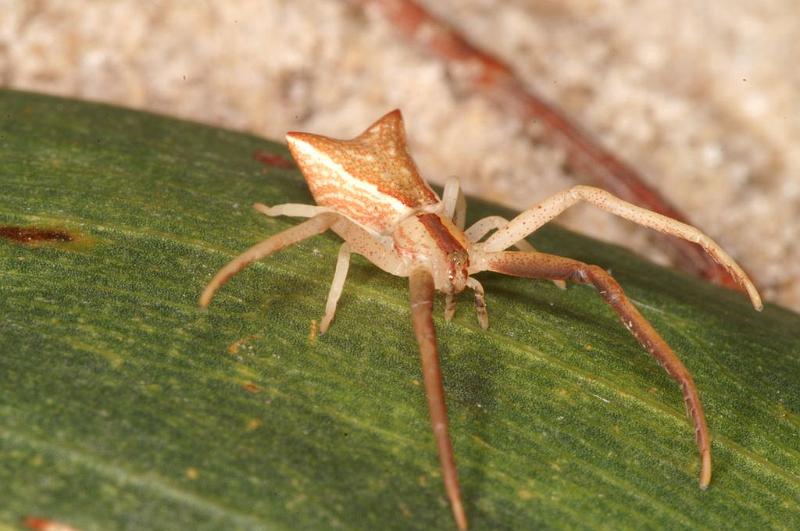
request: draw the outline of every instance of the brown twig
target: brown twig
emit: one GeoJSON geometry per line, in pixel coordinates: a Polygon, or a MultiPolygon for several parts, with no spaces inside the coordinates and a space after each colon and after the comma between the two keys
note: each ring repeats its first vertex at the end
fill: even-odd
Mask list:
{"type": "MultiPolygon", "coordinates": [[[[461,75],[468,84],[490,96],[503,107],[526,119],[543,123],[552,140],[566,148],[568,163],[573,170],[587,176],[596,184],[631,202],[689,224],[687,217],[640,177],[636,170],[602,146],[578,125],[539,96],[519,79],[508,65],[470,43],[455,30],[412,0],[353,0],[364,7],[373,6],[394,25],[399,32],[434,55],[446,61],[454,72],[461,75]]],[[[726,270],[709,258],[698,245],[670,237],[664,237],[670,244],[677,264],[685,270],[729,288],[738,289],[738,285],[726,270]]]]}

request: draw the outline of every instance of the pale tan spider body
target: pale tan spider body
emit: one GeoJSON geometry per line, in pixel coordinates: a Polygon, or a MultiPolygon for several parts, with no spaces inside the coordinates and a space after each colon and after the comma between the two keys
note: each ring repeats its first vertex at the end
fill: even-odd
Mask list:
{"type": "Polygon", "coordinates": [[[593,285],[640,343],[680,385],[688,413],[693,423],[701,459],[700,486],[705,489],[711,480],[710,436],[697,390],[689,372],[666,343],[626,297],[622,289],[604,269],[562,257],[536,252],[524,238],[577,202],[584,201],[639,224],[700,244],[715,260],[725,267],[747,292],[755,308],[761,310],[760,296],[744,272],[718,245],[695,228],[631,204],[595,187],[576,186],[536,205],[509,221],[496,215],[485,218],[464,230],[465,204],[456,179],[448,180],[441,200],[422,178],[407,150],[401,113],[396,110],[386,115],[353,140],[339,140],[307,133],[287,133],[288,144],[318,205],[287,204],[270,207],[256,203],[255,209],[267,215],[305,217],[310,219],[254,245],[219,271],[201,295],[200,306],[207,306],[217,288],[249,264],[290,245],[330,229],[343,239],[320,331],[324,333],[332,321],[345,282],[351,253],[358,253],[388,273],[409,278],[413,326],[420,349],[425,388],[446,489],[458,528],[466,529],[467,521],[459,491],[455,461],[447,427],[447,416],[432,314],[434,292],[439,291],[446,295],[445,318],[449,320],[455,312],[455,295],[467,288],[474,292],[478,320],[483,328],[489,327],[482,285],[471,275],[487,270],[520,277],[548,279],[558,283],[566,281],[593,285]],[[505,251],[515,245],[521,252],[505,251]]]}
{"type": "Polygon", "coordinates": [[[469,276],[469,261],[471,246],[462,230],[453,224],[451,220],[440,214],[426,214],[414,215],[405,220],[394,230],[393,237],[395,250],[407,266],[409,271],[415,268],[424,267],[430,270],[436,289],[444,293],[457,294],[466,289],[469,276]]]}

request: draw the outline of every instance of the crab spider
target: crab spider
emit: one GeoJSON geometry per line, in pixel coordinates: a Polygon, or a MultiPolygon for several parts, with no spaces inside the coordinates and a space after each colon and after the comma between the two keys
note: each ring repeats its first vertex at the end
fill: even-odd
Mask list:
{"type": "Polygon", "coordinates": [[[304,176],[317,205],[284,204],[271,207],[255,203],[254,208],[265,215],[309,218],[297,225],[256,244],[222,268],[207,285],[200,298],[200,306],[206,307],[219,287],[251,263],[298,242],[330,230],[343,239],[319,331],[327,332],[344,286],[351,253],[360,254],[385,272],[409,278],[412,324],[420,350],[425,389],[447,495],[458,527],[466,530],[467,520],[460,496],[455,460],[448,431],[447,415],[432,313],[434,294],[438,290],[446,295],[445,318],[451,320],[455,309],[455,295],[466,289],[473,290],[479,325],[489,327],[483,288],[473,275],[485,270],[525,278],[567,281],[594,286],[630,332],[680,386],[692,422],[701,459],[700,488],[707,488],[711,478],[710,436],[698,393],[690,373],[663,339],[631,303],[617,282],[602,268],[559,256],[537,252],[523,239],[574,204],[583,201],[641,225],[697,243],[731,273],[748,294],[755,309],[762,310],[760,296],[742,269],[714,242],[696,228],[628,203],[605,191],[587,186],[576,186],[544,200],[509,221],[498,216],[486,217],[464,230],[466,205],[456,179],[447,181],[441,200],[420,175],[406,148],[402,115],[397,109],[385,115],[353,140],[340,140],[307,133],[291,132],[287,134],[288,145],[304,176]]]}

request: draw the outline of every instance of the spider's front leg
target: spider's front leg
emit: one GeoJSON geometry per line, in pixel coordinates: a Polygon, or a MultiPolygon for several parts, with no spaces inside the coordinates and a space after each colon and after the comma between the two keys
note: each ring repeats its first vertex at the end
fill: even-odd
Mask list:
{"type": "MultiPolygon", "coordinates": [[[[471,243],[478,243],[485,235],[494,230],[498,230],[506,227],[510,223],[507,219],[496,215],[483,218],[473,224],[465,231],[465,235],[471,243]]],[[[532,245],[523,238],[513,244],[519,251],[530,252],[537,252],[533,245],[532,245]]],[[[564,281],[560,280],[553,280],[553,283],[560,289],[566,289],[566,285],[564,281]]]]}
{"type": "Polygon", "coordinates": [[[668,217],[627,202],[599,188],[580,185],[554,195],[520,214],[486,240],[481,248],[485,252],[497,252],[508,248],[518,241],[532,233],[570,207],[581,201],[584,201],[613,214],[648,228],[698,244],[718,263],[726,269],[748,295],[754,308],[759,311],[763,308],[760,295],[750,279],[737,263],[713,240],[696,228],[668,217]]]}
{"type": "Polygon", "coordinates": [[[688,414],[693,421],[696,439],[701,459],[700,487],[705,489],[711,480],[711,458],[710,437],[700,399],[694,382],[688,370],[658,333],[628,299],[619,284],[602,268],[567,258],[541,253],[499,252],[486,254],[482,263],[485,269],[513,276],[537,279],[558,279],[593,285],[606,302],[619,316],[625,326],[642,345],[681,387],[688,414]]]}
{"type": "Polygon", "coordinates": [[[420,351],[423,376],[434,436],[436,440],[446,491],[450,500],[452,511],[459,529],[463,530],[467,529],[467,521],[461,498],[454,455],[448,431],[448,421],[435,330],[432,313],[435,291],[433,278],[430,272],[422,268],[411,271],[409,277],[410,300],[413,326],[420,351]]]}

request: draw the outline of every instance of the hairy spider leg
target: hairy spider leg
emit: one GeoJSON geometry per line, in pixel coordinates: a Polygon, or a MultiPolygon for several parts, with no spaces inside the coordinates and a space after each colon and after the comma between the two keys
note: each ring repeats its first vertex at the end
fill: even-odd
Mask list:
{"type": "Polygon", "coordinates": [[[208,284],[201,295],[199,303],[201,307],[207,307],[215,293],[225,282],[252,263],[268,256],[284,248],[326,231],[336,222],[338,215],[331,213],[322,213],[306,221],[268,238],[248,249],[221,268],[208,284]]]}
{"type": "Polygon", "coordinates": [[[444,484],[457,525],[460,530],[467,530],[467,520],[461,499],[454,453],[448,431],[448,422],[441,371],[436,340],[436,334],[432,316],[433,302],[435,291],[433,278],[430,272],[423,268],[411,270],[409,277],[409,286],[412,322],[420,352],[423,377],[435,440],[437,444],[439,457],[443,473],[444,484]]]}
{"type": "MultiPolygon", "coordinates": [[[[505,227],[509,222],[506,218],[497,215],[486,217],[476,222],[465,231],[466,238],[472,243],[477,243],[487,234],[492,231],[505,227]]],[[[528,242],[524,238],[514,243],[514,245],[519,251],[530,252],[537,252],[533,245],[528,242]]],[[[551,280],[555,285],[561,289],[566,289],[566,283],[561,280],[551,280]]]]}
{"type": "MultiPolygon", "coordinates": [[[[496,215],[483,218],[476,222],[464,231],[468,240],[473,243],[477,243],[487,234],[492,231],[505,227],[510,222],[506,218],[496,215]]],[[[518,250],[528,252],[535,252],[535,247],[524,239],[521,239],[513,244],[518,250]]]]}
{"type": "MultiPolygon", "coordinates": [[[[326,304],[325,313],[320,325],[320,333],[325,333],[334,318],[338,302],[341,297],[349,268],[350,255],[354,253],[361,254],[378,267],[392,274],[406,276],[406,267],[402,260],[391,246],[388,239],[383,240],[378,236],[370,233],[344,217],[340,216],[330,228],[347,242],[341,246],[337,259],[336,267],[326,304]]],[[[259,212],[268,216],[311,217],[326,213],[332,212],[330,208],[313,205],[291,203],[276,205],[271,207],[260,203],[256,203],[252,206],[259,212]]]]}
{"type": "MultiPolygon", "coordinates": [[[[443,215],[451,219],[458,228],[463,230],[465,226],[467,205],[458,178],[450,177],[445,184],[442,200],[443,208],[443,215]]],[[[477,222],[464,232],[468,241],[472,243],[477,242],[489,232],[508,225],[508,220],[500,216],[489,216],[477,222]]],[[[483,289],[475,279],[467,286],[473,288],[475,294],[475,303],[478,321],[483,329],[488,328],[488,316],[483,289]],[[474,289],[476,285],[480,290],[474,289]]],[[[445,321],[452,321],[456,311],[457,293],[446,293],[444,315],[445,321]]],[[[514,244],[520,251],[535,251],[534,247],[523,239],[514,244]]],[[[565,289],[564,281],[554,280],[553,282],[559,287],[565,289]]]]}
{"type": "MultiPolygon", "coordinates": [[[[320,324],[320,334],[324,334],[328,329],[335,315],[336,308],[341,295],[349,268],[350,252],[348,244],[344,243],[340,248],[337,259],[335,272],[326,303],[325,313],[320,324]]],[[[289,203],[277,205],[271,207],[261,203],[256,203],[252,206],[256,211],[271,217],[283,216],[294,217],[312,217],[327,212],[331,212],[331,209],[314,205],[289,203]]]]}
{"type": "Polygon", "coordinates": [[[571,206],[582,200],[618,216],[663,233],[678,237],[700,245],[715,261],[722,265],[748,294],[754,308],[759,311],[764,309],[759,293],[749,278],[734,260],[709,237],[694,227],[627,202],[603,190],[588,186],[579,185],[554,195],[520,214],[486,240],[482,246],[484,253],[502,251],[533,232],[571,206]]]}
{"type": "Polygon", "coordinates": [[[694,382],[688,370],[664,340],[628,299],[619,284],[601,267],[590,265],[568,258],[541,253],[499,252],[487,255],[485,263],[488,270],[512,276],[539,279],[561,279],[583,284],[590,284],[594,286],[607,304],[618,314],[623,324],[640,343],[681,387],[687,411],[694,425],[695,436],[701,459],[700,488],[706,489],[711,479],[711,458],[710,437],[701,402],[694,382]]]}

